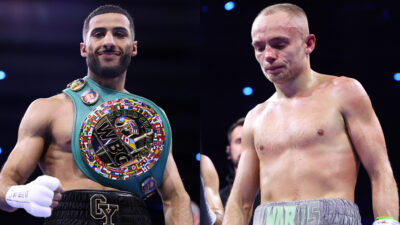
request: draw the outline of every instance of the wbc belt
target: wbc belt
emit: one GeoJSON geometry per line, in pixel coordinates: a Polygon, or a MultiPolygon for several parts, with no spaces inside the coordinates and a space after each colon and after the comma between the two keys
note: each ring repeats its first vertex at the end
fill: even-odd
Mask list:
{"type": "Polygon", "coordinates": [[[151,194],[161,183],[171,144],[171,135],[170,126],[165,114],[158,106],[149,100],[139,96],[110,89],[101,86],[88,77],[72,81],[64,91],[72,100],[74,104],[74,123],[71,143],[71,147],[75,163],[87,177],[103,185],[131,192],[142,198],[151,194]]]}

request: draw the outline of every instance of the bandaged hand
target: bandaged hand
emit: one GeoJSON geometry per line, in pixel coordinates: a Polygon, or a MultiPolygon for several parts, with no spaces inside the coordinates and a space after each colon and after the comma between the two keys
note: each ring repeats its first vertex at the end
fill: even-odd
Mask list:
{"type": "Polygon", "coordinates": [[[63,191],[60,181],[57,178],[45,175],[39,177],[33,181],[25,185],[16,185],[10,187],[6,194],[6,201],[11,207],[18,208],[23,208],[30,214],[36,217],[49,217],[51,214],[52,208],[56,206],[61,198],[61,194],[63,191]]]}

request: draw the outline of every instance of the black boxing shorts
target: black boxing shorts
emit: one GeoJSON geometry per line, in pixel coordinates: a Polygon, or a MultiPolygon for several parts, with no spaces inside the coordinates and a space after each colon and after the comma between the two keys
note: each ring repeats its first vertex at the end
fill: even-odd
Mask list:
{"type": "Polygon", "coordinates": [[[53,209],[51,217],[45,218],[44,225],[129,225],[151,225],[151,221],[144,201],[133,194],[128,192],[118,191],[79,190],[73,190],[64,192],[58,206],[53,209]]]}

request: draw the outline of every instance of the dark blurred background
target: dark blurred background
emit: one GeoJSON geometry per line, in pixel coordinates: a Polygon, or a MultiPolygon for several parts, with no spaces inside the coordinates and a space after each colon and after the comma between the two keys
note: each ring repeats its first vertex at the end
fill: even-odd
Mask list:
{"type": "MultiPolygon", "coordinates": [[[[200,147],[200,132],[198,124],[200,120],[199,81],[200,77],[199,50],[200,44],[199,37],[200,31],[199,2],[195,0],[99,1],[74,1],[60,0],[56,1],[34,0],[2,0],[0,4],[0,71],[6,72],[6,78],[0,81],[0,116],[3,129],[0,132],[0,166],[2,166],[16,143],[18,126],[25,111],[31,102],[38,98],[46,98],[61,92],[71,80],[87,75],[86,61],[80,56],[79,44],[82,40],[82,31],[83,21],[90,12],[102,4],[118,4],[131,13],[135,22],[136,39],[138,43],[138,55],[133,59],[127,75],[126,89],[135,94],[140,95],[152,100],[167,112],[173,131],[173,154],[185,186],[193,201],[199,204],[199,179],[198,162],[195,157],[200,147]]],[[[0,225],[16,224],[42,224],[42,219],[34,218],[21,209],[11,215],[0,210],[0,225]]],[[[148,201],[155,224],[163,224],[161,203],[159,197],[152,197],[148,201]]],[[[30,180],[41,174],[37,168],[30,180]]]]}
{"type": "MultiPolygon", "coordinates": [[[[399,152],[400,148],[399,139],[400,111],[398,105],[400,97],[400,82],[394,80],[394,74],[400,71],[400,66],[398,54],[400,50],[400,1],[357,1],[353,0],[337,1],[303,0],[305,1],[234,0],[235,6],[230,12],[223,9],[227,1],[217,0],[201,0],[201,32],[200,36],[201,46],[201,119],[202,152],[210,156],[218,171],[222,187],[226,185],[225,177],[228,172],[228,165],[225,152],[225,147],[228,143],[226,133],[230,125],[240,117],[244,116],[256,105],[263,102],[274,93],[274,87],[264,76],[256,60],[252,49],[250,32],[252,23],[258,12],[267,6],[276,3],[288,2],[296,4],[302,7],[308,15],[310,32],[316,35],[317,40],[315,49],[311,56],[311,66],[315,71],[328,74],[349,76],[355,78],[361,82],[370,96],[376,113],[380,120],[385,136],[390,160],[397,180],[399,179],[400,167],[399,152]],[[242,91],[245,86],[252,87],[254,93],[249,96],[243,95],[242,91]]],[[[372,224],[373,218],[371,200],[370,181],[365,171],[361,168],[356,191],[356,202],[359,206],[364,224],[372,224]]]]}

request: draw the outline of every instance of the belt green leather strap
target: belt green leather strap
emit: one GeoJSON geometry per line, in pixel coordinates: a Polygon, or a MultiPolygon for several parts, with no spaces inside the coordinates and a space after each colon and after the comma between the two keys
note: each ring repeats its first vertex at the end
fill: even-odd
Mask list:
{"type": "Polygon", "coordinates": [[[143,198],[161,184],[171,145],[171,129],[166,116],[162,110],[150,100],[133,94],[120,92],[101,86],[88,77],[74,81],[64,92],[72,99],[74,106],[74,121],[71,144],[72,153],[76,164],[87,177],[103,185],[131,192],[143,198]]]}

